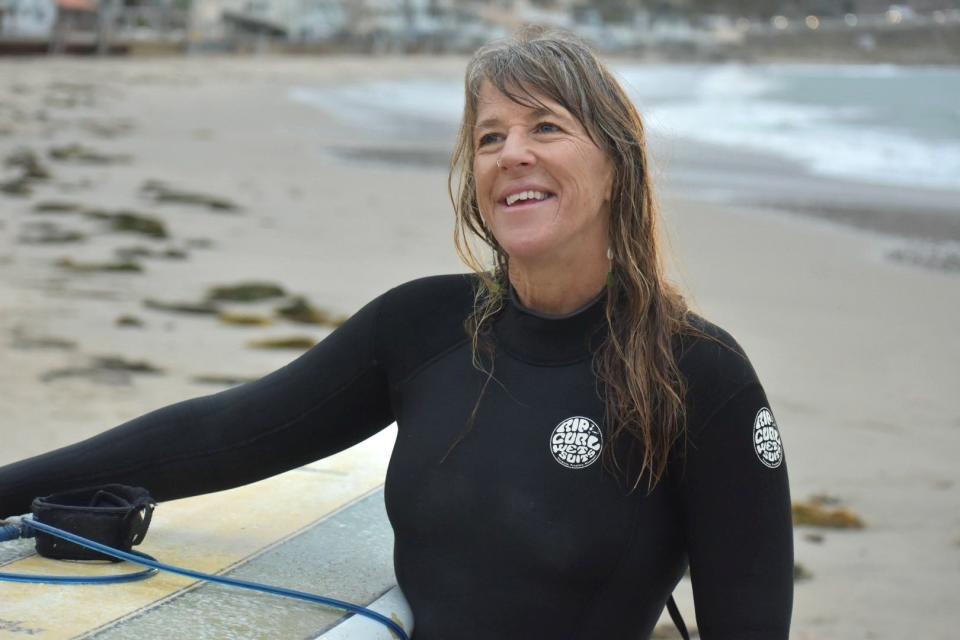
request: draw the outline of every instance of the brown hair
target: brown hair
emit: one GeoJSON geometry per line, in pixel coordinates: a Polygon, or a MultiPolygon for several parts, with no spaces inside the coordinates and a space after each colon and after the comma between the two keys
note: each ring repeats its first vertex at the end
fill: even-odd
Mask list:
{"type": "MultiPolygon", "coordinates": [[[[673,446],[685,437],[684,383],[671,342],[678,333],[695,332],[687,320],[687,305],[681,293],[666,280],[658,235],[659,214],[652,187],[641,117],[615,78],[584,42],[566,31],[526,28],[508,39],[487,44],[475,53],[466,69],[464,115],[452,161],[448,185],[456,214],[455,242],[461,258],[479,277],[474,310],[466,323],[473,340],[474,364],[488,373],[487,384],[493,377],[493,346],[483,338],[490,322],[503,305],[509,258],[483,223],[476,196],[473,164],[475,149],[474,134],[480,88],[486,81],[516,103],[537,107],[545,97],[565,107],[582,125],[595,144],[611,158],[615,167],[610,207],[609,242],[613,257],[606,304],[607,337],[594,355],[593,366],[605,404],[609,443],[602,452],[605,467],[636,489],[645,471],[650,492],[664,475],[673,446]],[[473,245],[476,238],[493,250],[493,271],[483,266],[473,245]],[[628,444],[626,460],[615,453],[622,438],[628,444]],[[492,358],[485,364],[480,354],[486,350],[492,358]]],[[[473,424],[479,400],[467,428],[473,424]]]]}

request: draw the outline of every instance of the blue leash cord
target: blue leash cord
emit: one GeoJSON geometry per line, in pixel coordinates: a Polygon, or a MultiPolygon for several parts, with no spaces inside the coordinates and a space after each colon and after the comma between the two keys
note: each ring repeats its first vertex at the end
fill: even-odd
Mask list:
{"type": "Polygon", "coordinates": [[[48,583],[55,577],[58,584],[100,584],[114,582],[129,582],[146,578],[160,570],[200,580],[314,603],[366,617],[385,626],[402,640],[411,640],[403,627],[389,618],[367,608],[331,598],[299,591],[204,573],[159,562],[147,555],[136,552],[125,552],[24,517],[19,524],[10,524],[0,527],[0,542],[21,537],[33,537],[32,529],[55,536],[86,548],[126,561],[148,567],[145,571],[119,576],[107,576],[99,578],[72,578],[53,576],[34,576],[0,573],[0,581],[48,583]]]}

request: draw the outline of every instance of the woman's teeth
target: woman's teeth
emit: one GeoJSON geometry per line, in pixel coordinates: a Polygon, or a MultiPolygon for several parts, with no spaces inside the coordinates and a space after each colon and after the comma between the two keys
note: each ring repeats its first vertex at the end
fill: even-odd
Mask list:
{"type": "Polygon", "coordinates": [[[517,193],[511,195],[506,198],[506,205],[509,206],[513,205],[516,201],[532,200],[545,200],[550,194],[542,192],[529,190],[517,193]]]}

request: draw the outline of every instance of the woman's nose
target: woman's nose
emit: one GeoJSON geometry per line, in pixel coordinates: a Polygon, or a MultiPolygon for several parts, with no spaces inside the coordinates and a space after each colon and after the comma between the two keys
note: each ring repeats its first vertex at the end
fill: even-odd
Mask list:
{"type": "Polygon", "coordinates": [[[521,133],[512,133],[507,135],[501,148],[498,160],[498,166],[502,169],[506,170],[518,166],[531,165],[536,162],[536,157],[532,149],[529,139],[521,133]]]}

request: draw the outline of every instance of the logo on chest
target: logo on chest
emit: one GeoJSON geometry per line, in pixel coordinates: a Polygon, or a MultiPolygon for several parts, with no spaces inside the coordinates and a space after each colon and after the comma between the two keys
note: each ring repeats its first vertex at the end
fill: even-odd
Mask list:
{"type": "Polygon", "coordinates": [[[591,419],[575,415],[562,421],[552,430],[549,447],[552,455],[559,464],[572,469],[581,469],[589,466],[599,458],[603,443],[602,429],[591,419]]]}

